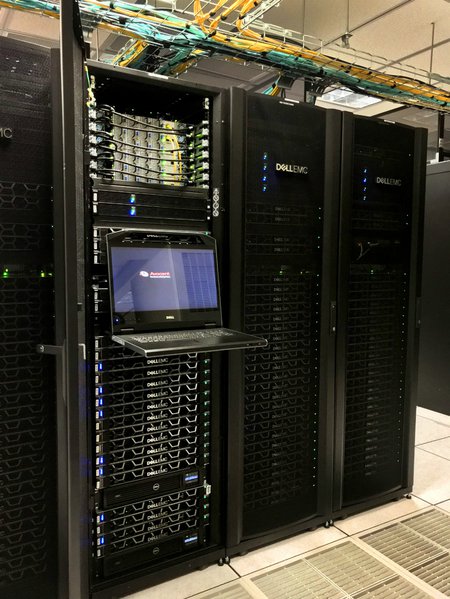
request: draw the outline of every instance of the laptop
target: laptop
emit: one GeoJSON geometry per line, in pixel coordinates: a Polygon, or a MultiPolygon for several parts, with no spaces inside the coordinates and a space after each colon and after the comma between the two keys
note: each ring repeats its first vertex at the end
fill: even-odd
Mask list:
{"type": "Polygon", "coordinates": [[[267,346],[267,339],[223,328],[222,321],[216,247],[216,241],[208,235],[196,232],[130,230],[108,234],[106,238],[107,246],[111,312],[112,340],[146,357],[162,354],[176,354],[198,352],[209,352],[267,346]]]}

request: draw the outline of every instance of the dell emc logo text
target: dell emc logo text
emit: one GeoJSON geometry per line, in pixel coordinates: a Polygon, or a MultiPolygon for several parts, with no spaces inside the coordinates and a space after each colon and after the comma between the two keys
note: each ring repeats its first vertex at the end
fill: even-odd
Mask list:
{"type": "Polygon", "coordinates": [[[13,135],[13,131],[11,128],[5,127],[0,127],[0,139],[12,139],[13,135]]]}
{"type": "Polygon", "coordinates": [[[305,175],[308,174],[308,170],[309,170],[307,166],[302,166],[294,164],[278,163],[276,163],[276,171],[280,171],[292,173],[297,174],[301,174],[305,175]]]}
{"type": "Polygon", "coordinates": [[[389,178],[381,177],[376,177],[376,183],[379,184],[394,186],[401,186],[402,184],[402,180],[400,179],[389,178]]]}

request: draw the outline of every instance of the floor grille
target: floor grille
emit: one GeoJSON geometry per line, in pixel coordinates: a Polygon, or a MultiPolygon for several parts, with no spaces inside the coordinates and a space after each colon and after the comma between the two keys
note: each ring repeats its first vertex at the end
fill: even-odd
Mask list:
{"type": "Polygon", "coordinates": [[[375,531],[362,535],[358,541],[347,540],[302,558],[290,561],[280,566],[246,576],[241,580],[197,597],[203,599],[434,599],[437,591],[450,597],[450,516],[436,509],[431,509],[375,531]],[[363,542],[389,559],[394,563],[383,562],[363,547],[363,542]],[[418,587],[414,584],[414,577],[406,578],[404,570],[399,570],[398,566],[407,570],[423,582],[417,581],[418,587]],[[423,583],[430,585],[429,592],[423,583]]]}
{"type": "Polygon", "coordinates": [[[263,592],[268,599],[289,599],[295,597],[321,599],[336,599],[345,598],[347,595],[324,577],[305,561],[301,560],[280,568],[252,578],[252,582],[263,592]]]}
{"type": "Polygon", "coordinates": [[[349,542],[327,550],[307,558],[307,561],[317,568],[321,573],[331,580],[348,594],[352,595],[382,580],[387,579],[393,576],[393,572],[377,560],[352,543],[349,542]]]}
{"type": "Polygon", "coordinates": [[[450,597],[450,515],[435,509],[432,510],[407,518],[398,523],[366,535],[361,536],[361,540],[384,555],[398,565],[404,568],[435,589],[450,597]]]}
{"type": "Polygon", "coordinates": [[[424,562],[434,559],[442,554],[442,549],[437,546],[402,523],[398,523],[387,528],[373,533],[362,538],[366,543],[402,567],[409,570],[414,567],[424,562]]]}
{"type": "Polygon", "coordinates": [[[412,570],[413,574],[437,590],[450,597],[450,555],[444,555],[425,565],[420,566],[412,570]]]}
{"type": "Polygon", "coordinates": [[[396,579],[381,583],[381,584],[373,588],[354,595],[354,599],[429,599],[430,596],[414,586],[408,581],[399,577],[396,579]]]}
{"type": "Polygon", "coordinates": [[[263,573],[251,575],[246,579],[257,587],[258,593],[254,597],[272,599],[430,599],[432,596],[421,589],[351,541],[346,541],[335,546],[263,573]]]}

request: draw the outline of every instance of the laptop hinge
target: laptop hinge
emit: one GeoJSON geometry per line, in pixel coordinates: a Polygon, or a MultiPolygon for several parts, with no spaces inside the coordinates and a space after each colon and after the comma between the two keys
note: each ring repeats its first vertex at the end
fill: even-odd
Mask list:
{"type": "Polygon", "coordinates": [[[205,323],[205,327],[208,328],[212,328],[217,326],[215,322],[211,322],[213,323],[205,323]]]}

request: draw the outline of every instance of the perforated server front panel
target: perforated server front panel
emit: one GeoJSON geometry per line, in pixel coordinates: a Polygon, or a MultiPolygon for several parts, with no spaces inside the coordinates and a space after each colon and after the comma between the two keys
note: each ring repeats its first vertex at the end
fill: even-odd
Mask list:
{"type": "Polygon", "coordinates": [[[92,552],[94,582],[101,590],[117,582],[161,570],[169,563],[173,565],[208,547],[211,542],[210,525],[211,503],[210,451],[211,431],[211,359],[209,354],[197,353],[146,359],[112,342],[110,302],[106,250],[106,234],[123,228],[207,231],[210,227],[209,183],[207,174],[209,166],[209,106],[207,98],[187,96],[183,105],[183,94],[163,88],[150,91],[146,85],[134,89],[132,83],[95,75],[92,79],[95,101],[90,104],[89,116],[90,142],[90,171],[95,180],[89,195],[91,235],[89,245],[92,288],[90,302],[91,317],[89,359],[91,373],[93,466],[92,552]]]}
{"type": "Polygon", "coordinates": [[[0,226],[0,513],[0,596],[4,599],[23,597],[35,599],[56,597],[56,487],[55,390],[53,358],[36,354],[36,344],[54,342],[54,301],[52,232],[50,80],[50,53],[1,37],[0,42],[0,226]]]}
{"type": "Polygon", "coordinates": [[[246,185],[242,208],[243,230],[243,325],[246,332],[264,336],[270,342],[266,348],[246,351],[244,370],[244,420],[243,525],[244,537],[254,535],[310,517],[317,512],[317,497],[319,393],[320,318],[325,116],[307,107],[293,106],[249,96],[247,106],[246,185]]]}
{"type": "Polygon", "coordinates": [[[344,504],[350,504],[401,488],[404,462],[404,444],[406,440],[404,426],[405,406],[409,400],[406,387],[407,340],[410,273],[414,134],[411,129],[386,125],[376,121],[355,118],[351,208],[348,214],[348,239],[341,242],[344,248],[348,242],[348,270],[344,270],[342,285],[348,285],[347,307],[345,407],[345,446],[343,496],[344,504]]]}

